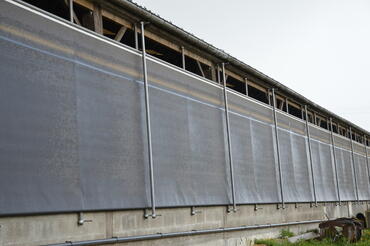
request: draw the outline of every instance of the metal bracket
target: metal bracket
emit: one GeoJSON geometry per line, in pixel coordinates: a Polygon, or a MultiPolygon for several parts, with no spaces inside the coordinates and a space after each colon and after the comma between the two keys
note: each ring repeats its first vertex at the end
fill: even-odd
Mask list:
{"type": "Polygon", "coordinates": [[[264,208],[262,207],[258,207],[258,204],[254,204],[254,211],[262,210],[264,208]]]}
{"type": "Polygon", "coordinates": [[[77,223],[79,227],[80,226],[84,225],[85,222],[92,222],[92,220],[88,220],[83,218],[84,216],[83,217],[83,212],[79,212],[78,215],[78,219],[77,223]]]}
{"type": "Polygon", "coordinates": [[[161,216],[161,214],[156,214],[151,212],[153,211],[150,209],[145,209],[144,212],[144,219],[149,219],[147,218],[152,217],[154,219],[159,216],[161,216]]]}
{"type": "Polygon", "coordinates": [[[318,207],[318,204],[316,203],[310,203],[310,207],[312,208],[313,207],[318,207]]]}
{"type": "Polygon", "coordinates": [[[196,210],[196,208],[197,207],[193,206],[191,208],[191,215],[193,216],[197,214],[202,213],[202,211],[200,210],[196,210]]]}
{"type": "Polygon", "coordinates": [[[295,208],[298,209],[296,208],[301,208],[303,206],[298,204],[300,203],[295,203],[295,208]]]}
{"type": "Polygon", "coordinates": [[[235,212],[233,213],[237,212],[237,211],[236,207],[235,209],[233,205],[230,206],[230,204],[227,208],[227,213],[235,212]]]}
{"type": "Polygon", "coordinates": [[[278,209],[283,209],[284,211],[285,207],[286,209],[285,204],[277,204],[277,209],[280,210],[278,209]]]}

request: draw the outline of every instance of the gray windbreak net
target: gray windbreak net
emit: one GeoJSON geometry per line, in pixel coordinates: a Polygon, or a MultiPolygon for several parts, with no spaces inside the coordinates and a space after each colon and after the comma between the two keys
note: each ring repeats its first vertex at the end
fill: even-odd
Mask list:
{"type": "MultiPolygon", "coordinates": [[[[150,206],[150,190],[142,62],[140,52],[131,49],[70,26],[64,22],[44,17],[24,7],[1,1],[0,6],[0,119],[0,215],[35,213],[143,208],[150,206]]],[[[230,163],[233,167],[236,199],[237,204],[296,202],[313,202],[315,188],[317,201],[337,201],[339,197],[343,200],[356,200],[356,186],[361,200],[370,199],[368,169],[364,151],[360,152],[361,146],[355,143],[354,164],[352,168],[352,154],[348,139],[336,136],[336,164],[334,159],[328,131],[311,126],[310,130],[312,134],[310,155],[305,123],[278,110],[277,117],[277,142],[272,108],[237,93],[228,91],[232,164],[229,160],[223,90],[220,86],[150,57],[147,61],[148,69],[154,172],[154,189],[157,206],[162,207],[213,205],[226,205],[232,203],[230,163]],[[337,168],[339,187],[336,187],[335,164],[337,168]],[[280,156],[280,174],[277,148],[280,156]]]]}

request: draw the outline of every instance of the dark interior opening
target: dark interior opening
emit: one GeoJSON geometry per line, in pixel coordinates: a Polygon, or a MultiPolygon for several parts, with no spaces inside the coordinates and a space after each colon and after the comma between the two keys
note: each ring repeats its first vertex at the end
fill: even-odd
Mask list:
{"type": "Polygon", "coordinates": [[[193,59],[187,56],[185,56],[185,68],[186,70],[196,74],[200,76],[202,76],[202,74],[198,67],[196,60],[193,59]]]}
{"type": "Polygon", "coordinates": [[[253,98],[264,103],[268,104],[268,101],[266,96],[266,92],[260,90],[252,86],[249,86],[248,84],[248,95],[253,98]]]}
{"type": "MultiPolygon", "coordinates": [[[[133,48],[135,48],[135,32],[131,29],[127,29],[125,33],[120,42],[124,44],[133,48]]],[[[137,33],[138,37],[138,48],[141,47],[141,35],[137,33]]]]}
{"type": "Polygon", "coordinates": [[[276,98],[276,106],[279,110],[286,111],[285,103],[286,102],[280,99],[276,98]]]}
{"type": "Polygon", "coordinates": [[[298,118],[303,119],[305,118],[302,118],[302,113],[301,109],[296,107],[292,105],[289,105],[289,114],[290,114],[298,118]]]}
{"type": "MultiPolygon", "coordinates": [[[[86,8],[75,3],[74,2],[73,8],[78,20],[82,26],[88,29],[93,31],[95,30],[94,23],[94,19],[92,11],[86,8]]],[[[103,25],[104,27],[104,24],[103,25]]]]}
{"type": "Polygon", "coordinates": [[[319,127],[320,118],[316,117],[315,118],[315,125],[318,125],[319,127]]]}
{"type": "MultiPolygon", "coordinates": [[[[119,24],[105,17],[103,17],[103,35],[112,39],[115,39],[116,35],[122,26],[119,24]]],[[[127,33],[127,30],[126,31],[127,33]]]]}
{"type": "Polygon", "coordinates": [[[338,133],[338,129],[336,125],[333,124],[333,131],[334,133],[338,133]]]}
{"type": "Polygon", "coordinates": [[[243,94],[246,94],[245,83],[229,75],[226,80],[227,84],[226,82],[227,87],[239,92],[243,94]]]}
{"type": "Polygon", "coordinates": [[[328,129],[328,125],[326,120],[322,119],[321,118],[320,125],[319,125],[321,128],[328,129]]]}
{"type": "Polygon", "coordinates": [[[312,114],[308,114],[308,122],[313,123],[314,123],[314,120],[312,114]]]}
{"type": "Polygon", "coordinates": [[[283,104],[281,108],[283,112],[284,111],[287,112],[287,106],[286,101],[282,101],[283,104]]]}
{"type": "Polygon", "coordinates": [[[362,139],[361,135],[360,135],[356,133],[354,133],[355,137],[355,141],[362,144],[362,139]]]}
{"type": "Polygon", "coordinates": [[[64,0],[52,0],[54,1],[46,0],[24,0],[24,2],[26,2],[39,8],[58,16],[64,19],[68,20],[70,19],[69,12],[69,7],[65,2],[64,0]]]}
{"type": "Polygon", "coordinates": [[[344,133],[343,129],[340,127],[339,128],[339,134],[343,136],[345,136],[344,133]]]}
{"type": "MultiPolygon", "coordinates": [[[[182,67],[182,58],[181,53],[180,53],[161,44],[147,37],[145,37],[145,43],[146,53],[165,61],[176,66],[181,67],[182,67]]],[[[134,34],[133,37],[134,39],[134,34]]]]}
{"type": "MultiPolygon", "coordinates": [[[[212,75],[211,67],[210,67],[207,65],[195,60],[196,59],[190,58],[192,57],[185,56],[185,69],[200,76],[211,80],[212,75]],[[204,76],[203,75],[204,73],[204,76]]],[[[179,52],[180,56],[180,64],[182,68],[181,59],[181,55],[179,52]]],[[[221,76],[222,78],[222,75],[221,76]]]]}
{"type": "Polygon", "coordinates": [[[200,62],[198,63],[200,64],[204,74],[206,79],[212,80],[212,68],[209,66],[200,62]]]}

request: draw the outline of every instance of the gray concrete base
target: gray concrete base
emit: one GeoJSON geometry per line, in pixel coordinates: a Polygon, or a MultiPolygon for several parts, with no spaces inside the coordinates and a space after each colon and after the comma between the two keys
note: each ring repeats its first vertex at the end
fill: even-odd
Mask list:
{"type": "MultiPolygon", "coordinates": [[[[49,215],[0,217],[0,246],[26,246],[41,245],[71,241],[79,241],[160,233],[222,228],[250,225],[315,220],[323,220],[327,218],[350,217],[355,216],[359,213],[365,214],[369,204],[363,203],[342,203],[341,207],[333,203],[321,203],[316,207],[311,204],[286,204],[286,209],[277,209],[277,205],[258,205],[258,210],[252,205],[239,205],[237,213],[228,213],[225,206],[205,207],[197,207],[197,215],[191,215],[191,208],[158,209],[157,213],[162,215],[154,219],[152,218],[144,219],[144,210],[96,212],[84,213],[84,219],[93,220],[82,225],[77,224],[79,214],[75,213],[49,215]]],[[[118,245],[146,246],[151,245],[218,245],[222,246],[237,245],[250,245],[255,238],[272,238],[278,236],[283,227],[249,230],[182,237],[127,243],[118,245]]],[[[304,224],[306,225],[289,226],[290,230],[296,233],[305,232],[310,229],[317,228],[317,224],[304,224]]]]}

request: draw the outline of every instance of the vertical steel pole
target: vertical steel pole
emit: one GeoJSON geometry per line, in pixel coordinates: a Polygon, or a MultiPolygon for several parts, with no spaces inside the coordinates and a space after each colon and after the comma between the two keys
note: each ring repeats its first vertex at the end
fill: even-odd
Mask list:
{"type": "Polygon", "coordinates": [[[368,159],[367,144],[367,138],[365,134],[364,137],[364,141],[365,153],[366,161],[367,169],[367,173],[369,184],[370,187],[370,176],[369,163],[368,159]]]}
{"type": "Polygon", "coordinates": [[[249,79],[245,78],[245,86],[246,96],[250,95],[249,94],[248,89],[248,80],[249,79]]]}
{"type": "Polygon", "coordinates": [[[220,69],[219,65],[217,63],[217,75],[218,83],[221,84],[221,80],[220,69]]]}
{"type": "Polygon", "coordinates": [[[232,154],[231,137],[230,130],[229,115],[228,108],[227,89],[226,84],[225,67],[225,63],[222,63],[222,71],[223,81],[224,103],[225,111],[226,125],[227,135],[228,149],[229,157],[230,173],[231,181],[232,199],[233,211],[236,212],[235,190],[234,176],[233,163],[232,154]]]}
{"type": "Polygon", "coordinates": [[[144,82],[145,102],[146,118],[148,145],[148,158],[149,162],[150,182],[151,199],[152,215],[151,213],[152,218],[156,218],[156,210],[155,197],[154,182],[153,165],[152,146],[150,118],[149,96],[148,86],[147,69],[146,59],[145,40],[144,30],[145,22],[140,22],[141,26],[142,56],[143,69],[144,77],[144,82]]]}
{"type": "Polygon", "coordinates": [[[335,145],[333,131],[333,124],[332,119],[330,116],[330,121],[331,135],[331,139],[333,154],[334,164],[336,180],[337,189],[338,199],[339,205],[341,205],[341,201],[339,185],[338,175],[337,168],[337,160],[335,150],[335,145]]]}
{"type": "Polygon", "coordinates": [[[70,21],[73,23],[74,22],[73,19],[74,18],[73,13],[74,13],[73,8],[73,0],[69,0],[69,7],[70,17],[70,21]]]}
{"type": "Polygon", "coordinates": [[[181,46],[181,50],[182,60],[182,67],[185,71],[186,68],[185,57],[185,50],[184,46],[181,46]]]}
{"type": "Polygon", "coordinates": [[[272,88],[272,96],[273,104],[272,102],[273,110],[273,115],[275,130],[276,145],[277,151],[278,167],[280,183],[279,181],[280,189],[280,191],[282,203],[282,208],[285,209],[285,205],[283,187],[282,169],[281,167],[280,148],[279,144],[278,129],[277,118],[276,107],[276,103],[275,90],[276,89],[272,88]]]}
{"type": "Polygon", "coordinates": [[[313,166],[312,149],[311,145],[311,141],[309,127],[308,118],[308,114],[307,105],[305,105],[305,113],[306,131],[308,142],[308,146],[310,162],[310,166],[312,177],[313,192],[314,196],[314,201],[316,207],[317,205],[317,197],[316,193],[315,176],[313,166]]]}
{"type": "MultiPolygon", "coordinates": [[[[301,107],[301,118],[304,119],[304,110],[302,104],[301,107]]],[[[306,115],[306,120],[308,120],[307,116],[309,115],[306,115]]],[[[306,106],[305,107],[306,109],[306,106]]]]}
{"type": "Polygon", "coordinates": [[[287,97],[285,101],[286,105],[286,111],[289,115],[289,106],[288,99],[287,97]]]}
{"type": "Polygon", "coordinates": [[[134,25],[134,34],[135,48],[136,49],[138,50],[139,49],[138,34],[138,30],[136,22],[134,25]]]}
{"type": "Polygon", "coordinates": [[[357,179],[357,174],[355,166],[354,149],[352,135],[352,131],[351,127],[349,128],[350,134],[351,148],[352,160],[352,164],[355,183],[356,193],[357,203],[359,200],[358,188],[357,179]]]}

